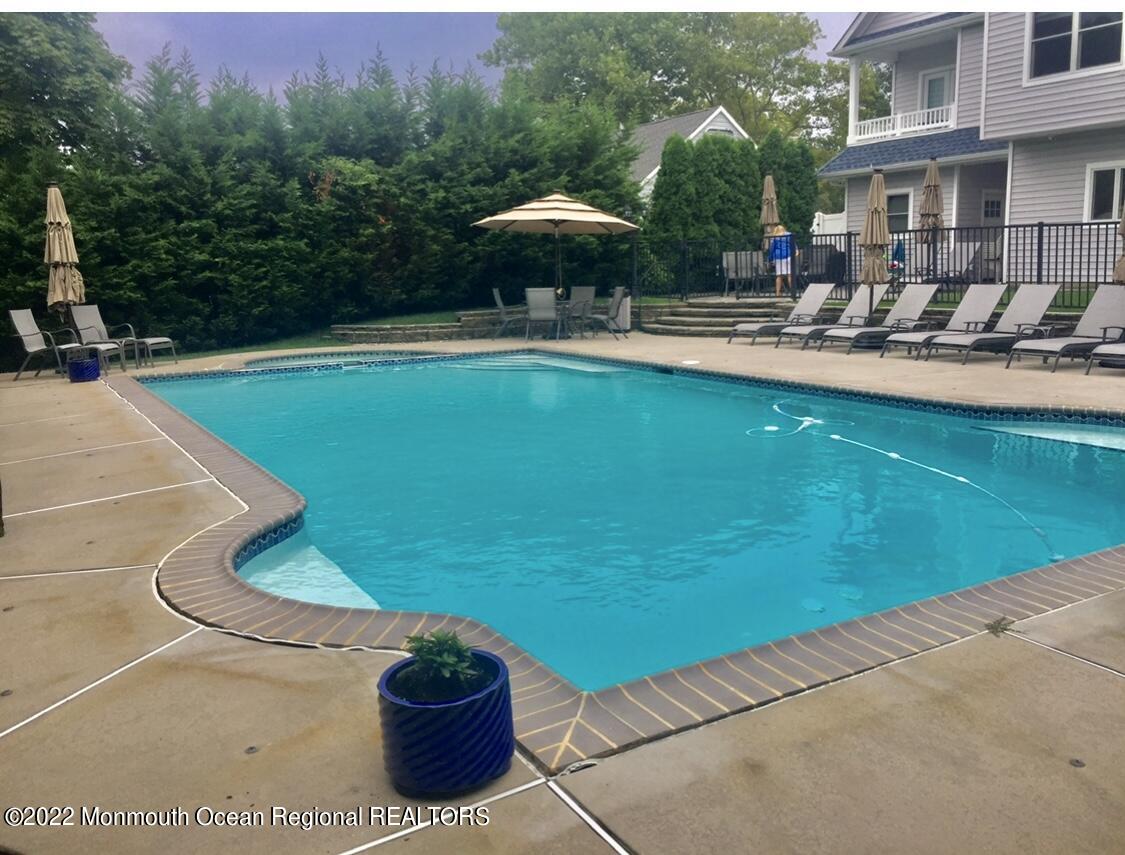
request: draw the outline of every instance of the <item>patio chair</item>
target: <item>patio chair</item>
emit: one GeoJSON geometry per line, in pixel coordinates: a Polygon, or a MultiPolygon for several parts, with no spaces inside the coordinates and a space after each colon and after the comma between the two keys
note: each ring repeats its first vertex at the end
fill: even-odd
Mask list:
{"type": "Polygon", "coordinates": [[[754,252],[747,250],[742,251],[724,251],[721,256],[724,282],[723,298],[727,297],[733,288],[736,299],[740,299],[743,288],[746,283],[753,283],[758,271],[754,252]]]}
{"type": "Polygon", "coordinates": [[[999,283],[975,283],[970,286],[945,326],[943,330],[924,330],[894,333],[885,339],[879,358],[896,347],[907,347],[907,356],[913,351],[915,360],[919,359],[924,349],[934,339],[944,334],[959,332],[976,332],[983,331],[1005,290],[1006,286],[999,283]]]}
{"type": "Polygon", "coordinates": [[[618,286],[613,290],[606,314],[589,314],[589,320],[594,328],[596,336],[597,323],[603,325],[617,341],[617,332],[620,332],[627,340],[628,336],[626,329],[618,327],[616,321],[625,293],[624,286],[618,286]]]}
{"type": "Polygon", "coordinates": [[[1098,362],[1106,362],[1111,363],[1111,367],[1117,367],[1118,364],[1125,365],[1125,342],[1098,345],[1090,354],[1087,363],[1085,373],[1090,374],[1093,365],[1098,362]]]}
{"type": "Polygon", "coordinates": [[[596,291],[595,286],[575,286],[571,288],[567,317],[568,326],[572,329],[576,329],[583,339],[585,329],[589,327],[596,291]]]}
{"type": "Polygon", "coordinates": [[[118,325],[108,330],[101,317],[99,307],[95,304],[71,306],[71,317],[80,338],[84,344],[111,343],[119,343],[123,352],[126,347],[133,347],[135,364],[139,368],[143,359],[148,364],[154,364],[152,356],[154,350],[171,350],[174,361],[179,363],[172,340],[167,337],[150,337],[138,338],[132,325],[127,323],[118,325]],[[129,336],[115,337],[111,334],[117,330],[129,330],[129,336]]]}
{"type": "Polygon", "coordinates": [[[943,334],[931,339],[926,348],[925,362],[936,352],[950,350],[963,352],[962,364],[966,363],[973,350],[1005,351],[1022,338],[1038,335],[1045,336],[1052,327],[1041,326],[1042,319],[1060,287],[1058,283],[1045,284],[1027,284],[1020,287],[997,322],[992,331],[954,334],[943,334]]]}
{"type": "Polygon", "coordinates": [[[783,339],[788,338],[801,339],[802,349],[806,348],[809,342],[817,339],[829,330],[845,326],[863,327],[867,325],[870,305],[878,306],[889,286],[881,283],[872,290],[868,285],[858,285],[851,299],[834,323],[808,323],[787,326],[778,331],[775,347],[779,346],[783,339]]]}
{"type": "Polygon", "coordinates": [[[762,322],[739,323],[734,326],[728,338],[728,345],[736,337],[750,336],[752,346],[760,335],[775,335],[787,326],[803,323],[813,323],[818,319],[821,308],[835,286],[830,282],[809,283],[794,307],[784,319],[773,319],[762,322]]]}
{"type": "Polygon", "coordinates": [[[1056,371],[1060,360],[1065,356],[1072,359],[1078,356],[1087,356],[1101,345],[1122,341],[1125,337],[1125,284],[1104,284],[1098,286],[1071,336],[1038,338],[1016,342],[1010,350],[1005,368],[1009,368],[1013,358],[1020,359],[1024,354],[1041,356],[1045,365],[1050,356],[1054,356],[1051,373],[1056,371]]]}
{"type": "Polygon", "coordinates": [[[857,344],[885,341],[892,333],[915,330],[924,323],[921,317],[938,287],[937,283],[907,284],[880,325],[856,327],[852,326],[829,329],[820,336],[817,351],[821,350],[826,342],[848,343],[846,354],[850,354],[857,344]]]}
{"type": "MultiPolygon", "coordinates": [[[[76,341],[57,343],[54,336],[66,333],[74,339],[74,331],[68,328],[51,331],[41,331],[30,309],[9,310],[9,317],[26,354],[24,361],[12,379],[17,381],[32,358],[54,356],[59,372],[63,371],[62,354],[82,346],[76,341]]],[[[41,364],[33,376],[38,377],[45,365],[41,364]]]]}
{"type": "Polygon", "coordinates": [[[517,317],[509,312],[509,308],[504,303],[501,296],[499,288],[492,288],[494,300],[499,311],[499,317],[500,323],[494,331],[491,337],[493,340],[502,335],[507,326],[515,321],[517,317]]]}
{"type": "Polygon", "coordinates": [[[561,337],[562,321],[557,304],[554,288],[528,288],[524,290],[527,306],[527,313],[525,335],[525,341],[530,339],[530,330],[533,323],[545,322],[556,324],[556,339],[561,337]]]}

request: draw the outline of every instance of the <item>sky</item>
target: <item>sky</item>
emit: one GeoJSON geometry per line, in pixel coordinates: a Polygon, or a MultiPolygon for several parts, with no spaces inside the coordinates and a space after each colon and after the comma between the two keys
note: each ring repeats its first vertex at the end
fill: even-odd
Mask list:
{"type": "MultiPolygon", "coordinates": [[[[486,67],[477,57],[497,38],[496,15],[489,13],[159,13],[98,13],[96,25],[113,51],[123,56],[134,66],[134,80],[142,75],[145,62],[170,42],[176,56],[187,47],[203,82],[207,83],[223,63],[238,77],[246,73],[262,92],[272,87],[279,97],[293,72],[310,73],[321,52],[332,66],[350,80],[379,45],[397,77],[402,75],[412,63],[423,73],[438,59],[442,68],[460,72],[470,65],[491,85],[499,82],[500,70],[486,67]]],[[[819,47],[818,56],[833,46],[854,16],[850,13],[814,13],[826,35],[819,47]]]]}

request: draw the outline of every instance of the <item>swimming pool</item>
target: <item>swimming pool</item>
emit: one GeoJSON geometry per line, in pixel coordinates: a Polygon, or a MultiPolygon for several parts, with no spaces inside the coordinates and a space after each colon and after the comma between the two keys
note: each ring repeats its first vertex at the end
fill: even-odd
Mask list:
{"type": "Polygon", "coordinates": [[[315,353],[288,354],[247,360],[244,364],[246,368],[303,367],[338,365],[351,366],[379,362],[411,356],[435,355],[433,351],[405,350],[353,351],[326,351],[315,353]]]}
{"type": "MultiPolygon", "coordinates": [[[[1125,512],[1113,496],[1125,459],[1112,445],[1122,432],[1104,428],[1085,430],[1084,442],[1064,441],[1075,426],[1061,424],[1055,436],[1034,435],[1049,426],[966,419],[867,403],[623,368],[581,360],[524,355],[349,369],[326,374],[246,375],[157,383],[149,387],[305,494],[308,543],[358,591],[354,604],[455,613],[485,621],[584,689],[593,689],[940,593],[1121,542],[1125,512]]],[[[270,549],[242,571],[287,577],[280,594],[317,599],[321,571],[288,572],[270,549]]],[[[333,597],[346,596],[347,584],[333,586],[333,597]]],[[[302,544],[297,561],[313,567],[302,544]]]]}

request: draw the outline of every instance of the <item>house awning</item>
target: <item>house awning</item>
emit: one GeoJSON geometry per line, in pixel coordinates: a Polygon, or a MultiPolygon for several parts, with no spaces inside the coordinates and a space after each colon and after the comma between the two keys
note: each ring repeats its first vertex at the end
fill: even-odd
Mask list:
{"type": "Polygon", "coordinates": [[[895,169],[924,168],[931,158],[940,158],[944,164],[976,160],[982,161],[1005,159],[1008,147],[1007,140],[980,140],[979,127],[967,127],[945,132],[890,139],[846,148],[819,170],[818,175],[825,178],[867,174],[872,168],[895,169]]]}

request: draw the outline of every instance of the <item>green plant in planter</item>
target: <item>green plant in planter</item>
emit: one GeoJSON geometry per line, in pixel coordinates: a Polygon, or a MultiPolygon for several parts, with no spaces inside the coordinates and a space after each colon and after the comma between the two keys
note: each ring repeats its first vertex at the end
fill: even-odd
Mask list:
{"type": "Polygon", "coordinates": [[[435,630],[427,635],[406,636],[405,648],[414,658],[414,663],[399,674],[390,688],[402,698],[416,702],[444,702],[469,696],[486,687],[494,677],[483,670],[474,658],[470,647],[463,642],[454,631],[435,630]]]}

